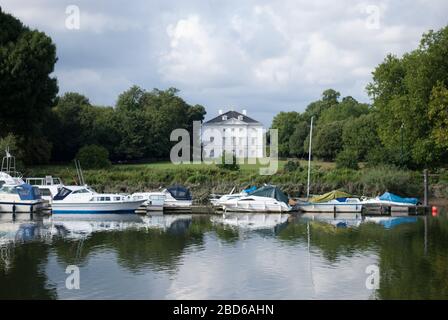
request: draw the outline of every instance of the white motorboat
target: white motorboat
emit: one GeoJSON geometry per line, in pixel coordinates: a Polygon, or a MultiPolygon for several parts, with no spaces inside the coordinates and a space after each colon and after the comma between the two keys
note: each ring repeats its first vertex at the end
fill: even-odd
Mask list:
{"type": "Polygon", "coordinates": [[[143,205],[148,211],[163,211],[163,209],[166,197],[166,194],[162,192],[143,192],[141,193],[135,193],[131,195],[132,198],[136,200],[144,200],[143,205]]]}
{"type": "Polygon", "coordinates": [[[308,201],[302,202],[298,202],[295,207],[300,211],[305,212],[330,212],[343,213],[341,212],[350,213],[358,213],[362,211],[363,206],[363,202],[358,198],[353,197],[346,193],[339,191],[332,191],[323,195],[314,197],[308,201]]]}
{"type": "Polygon", "coordinates": [[[186,188],[180,185],[176,185],[165,189],[161,192],[165,195],[164,209],[173,210],[187,210],[191,209],[192,203],[192,197],[190,191],[186,188]]]}
{"type": "Polygon", "coordinates": [[[38,211],[42,208],[44,202],[41,197],[38,189],[24,182],[19,173],[15,172],[15,157],[10,154],[8,150],[6,150],[6,155],[3,159],[0,174],[0,212],[5,212],[30,213],[38,211]]]}
{"type": "Polygon", "coordinates": [[[236,212],[288,212],[292,210],[292,208],[288,203],[288,198],[281,190],[274,186],[267,185],[251,193],[250,195],[235,199],[229,200],[223,203],[223,210],[227,212],[229,211],[236,212]]]}
{"type": "Polygon", "coordinates": [[[64,185],[60,178],[49,176],[44,177],[46,178],[35,178],[33,177],[29,178],[25,178],[25,182],[38,188],[40,192],[42,198],[50,204],[55,196],[64,185]]]}
{"type": "Polygon", "coordinates": [[[233,193],[235,189],[235,187],[234,187],[229,194],[222,195],[218,197],[212,198],[210,200],[211,205],[217,209],[221,209],[223,208],[223,204],[230,200],[238,199],[242,197],[248,196],[250,192],[251,193],[257,189],[254,187],[247,189],[243,190],[239,193],[233,193]]]}
{"type": "Polygon", "coordinates": [[[385,206],[402,207],[406,208],[410,207],[414,207],[418,204],[419,200],[416,198],[404,198],[394,194],[387,192],[386,191],[383,195],[373,198],[363,200],[363,204],[366,206],[385,206]]]}
{"type": "Polygon", "coordinates": [[[64,186],[53,199],[52,206],[52,210],[53,214],[94,214],[117,213],[134,213],[136,209],[140,207],[145,201],[144,199],[134,200],[131,196],[116,194],[101,194],[97,193],[88,186],[64,186]]]}

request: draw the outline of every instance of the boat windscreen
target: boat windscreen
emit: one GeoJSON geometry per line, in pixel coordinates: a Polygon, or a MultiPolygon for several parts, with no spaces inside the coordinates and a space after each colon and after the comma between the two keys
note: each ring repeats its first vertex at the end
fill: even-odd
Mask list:
{"type": "Polygon", "coordinates": [[[62,200],[69,195],[69,194],[73,192],[69,189],[64,187],[59,190],[59,191],[53,199],[54,200],[62,200]]]}
{"type": "Polygon", "coordinates": [[[189,190],[186,188],[182,186],[174,186],[167,188],[167,189],[173,197],[177,200],[192,200],[192,197],[189,190]]]}

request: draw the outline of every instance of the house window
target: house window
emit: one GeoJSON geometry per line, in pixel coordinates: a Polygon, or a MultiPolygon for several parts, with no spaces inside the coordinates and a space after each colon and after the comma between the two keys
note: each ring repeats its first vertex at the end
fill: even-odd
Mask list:
{"type": "Polygon", "coordinates": [[[222,139],[222,145],[224,146],[226,143],[226,139],[224,136],[222,139]]]}
{"type": "Polygon", "coordinates": [[[212,158],[214,157],[214,149],[211,149],[210,152],[209,157],[212,158]]]}
{"type": "Polygon", "coordinates": [[[232,127],[231,132],[234,132],[234,128],[233,129],[232,127]]]}
{"type": "Polygon", "coordinates": [[[239,139],[239,145],[243,145],[243,139],[241,136],[239,139]]]}
{"type": "Polygon", "coordinates": [[[223,115],[222,118],[223,121],[226,121],[227,119],[227,115],[223,115]]]}
{"type": "Polygon", "coordinates": [[[236,143],[236,137],[232,137],[232,144],[235,145],[236,143]]]}
{"type": "Polygon", "coordinates": [[[252,145],[256,145],[257,139],[256,138],[252,138],[252,145]]]}
{"type": "Polygon", "coordinates": [[[239,115],[238,118],[238,120],[242,121],[243,120],[243,116],[241,115],[239,115]]]}
{"type": "Polygon", "coordinates": [[[210,142],[214,142],[214,137],[212,135],[210,138],[210,142]]]}
{"type": "Polygon", "coordinates": [[[242,133],[243,132],[243,128],[239,128],[239,132],[242,133]]]}

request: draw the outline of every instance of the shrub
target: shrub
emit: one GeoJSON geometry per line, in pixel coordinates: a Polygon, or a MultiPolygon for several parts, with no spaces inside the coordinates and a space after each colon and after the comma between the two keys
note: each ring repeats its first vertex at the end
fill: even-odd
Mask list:
{"type": "Polygon", "coordinates": [[[340,168],[355,169],[355,170],[359,169],[358,164],[358,156],[356,152],[348,149],[345,149],[338,154],[336,158],[336,168],[340,168]]]}
{"type": "Polygon", "coordinates": [[[238,171],[240,168],[239,164],[237,163],[237,159],[235,154],[231,154],[227,153],[225,155],[224,153],[221,159],[221,163],[217,164],[217,167],[221,169],[229,170],[234,171],[238,171]],[[232,159],[231,162],[229,161],[230,157],[232,159]],[[226,160],[227,158],[227,162],[226,160]]]}
{"type": "Polygon", "coordinates": [[[75,158],[80,161],[82,167],[88,169],[96,169],[107,168],[111,166],[111,163],[109,159],[109,153],[106,148],[96,145],[87,145],[80,148],[75,158]]]}
{"type": "Polygon", "coordinates": [[[303,167],[302,169],[300,162],[297,160],[288,160],[286,164],[284,166],[284,170],[285,172],[289,172],[302,171],[303,167]]]}

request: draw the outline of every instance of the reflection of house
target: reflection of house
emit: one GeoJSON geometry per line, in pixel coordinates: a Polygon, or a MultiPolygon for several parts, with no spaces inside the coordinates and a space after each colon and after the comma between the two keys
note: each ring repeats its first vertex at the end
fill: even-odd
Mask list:
{"type": "Polygon", "coordinates": [[[220,110],[219,115],[203,124],[201,137],[205,158],[217,158],[222,156],[223,152],[231,153],[240,158],[260,158],[264,157],[264,129],[261,123],[247,116],[245,109],[241,113],[234,111],[229,111],[225,113],[220,110]]]}

